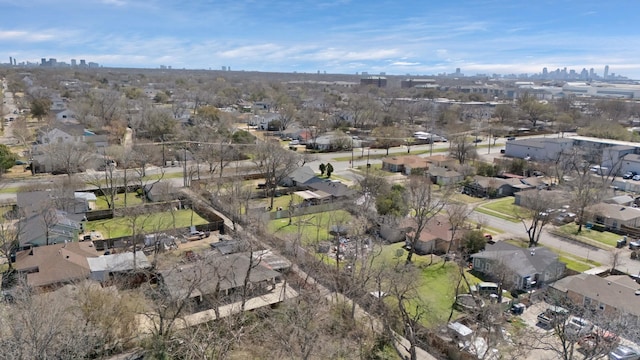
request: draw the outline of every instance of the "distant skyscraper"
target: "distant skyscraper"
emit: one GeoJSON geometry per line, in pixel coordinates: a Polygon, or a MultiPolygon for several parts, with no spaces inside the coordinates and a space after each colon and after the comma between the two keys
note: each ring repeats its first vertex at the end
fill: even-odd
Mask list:
{"type": "Polygon", "coordinates": [[[608,77],[609,70],[609,66],[607,64],[604,69],[604,79],[607,79],[608,77]]]}
{"type": "Polygon", "coordinates": [[[77,65],[76,59],[71,59],[71,65],[72,67],[76,67],[77,65]]]}
{"type": "Polygon", "coordinates": [[[222,66],[222,71],[226,71],[227,69],[227,67],[226,66],[222,66]]]}
{"type": "Polygon", "coordinates": [[[545,76],[545,79],[548,75],[548,71],[547,67],[544,67],[542,73],[544,78],[545,76]]]}

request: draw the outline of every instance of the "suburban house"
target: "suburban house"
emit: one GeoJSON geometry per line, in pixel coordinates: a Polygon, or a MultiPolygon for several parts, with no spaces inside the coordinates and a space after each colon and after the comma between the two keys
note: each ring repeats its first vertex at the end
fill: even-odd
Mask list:
{"type": "Polygon", "coordinates": [[[491,177],[475,176],[472,182],[464,186],[464,193],[472,196],[481,197],[497,198],[498,197],[512,196],[515,192],[530,188],[532,187],[523,183],[518,179],[506,179],[491,177]]]}
{"type": "Polygon", "coordinates": [[[76,121],[75,118],[75,114],[72,110],[66,109],[56,113],[56,120],[59,122],[67,124],[68,123],[73,123],[76,121]]]}
{"type": "Polygon", "coordinates": [[[67,243],[59,243],[54,245],[34,247],[16,253],[15,258],[14,267],[18,273],[26,277],[26,281],[29,286],[41,288],[54,288],[69,283],[81,280],[87,279],[91,272],[87,258],[90,257],[97,257],[99,254],[93,246],[92,242],[69,242],[67,243]]]}
{"type": "Polygon", "coordinates": [[[430,164],[430,166],[452,169],[457,165],[457,160],[454,158],[445,155],[439,154],[440,155],[435,155],[423,158],[430,164]]]}
{"type": "Polygon", "coordinates": [[[321,191],[330,195],[332,200],[344,200],[356,195],[356,191],[351,189],[346,185],[336,180],[324,180],[326,181],[316,182],[311,183],[307,186],[314,192],[317,190],[321,191]]]}
{"type": "Polygon", "coordinates": [[[427,171],[427,175],[431,178],[432,183],[440,185],[446,185],[455,184],[460,182],[464,180],[464,175],[454,170],[442,167],[438,167],[432,166],[427,171]]]}
{"type": "Polygon", "coordinates": [[[474,270],[484,274],[493,279],[503,279],[505,288],[524,290],[537,287],[554,281],[562,277],[565,271],[566,265],[558,260],[558,255],[545,248],[522,248],[499,240],[494,244],[488,244],[484,251],[471,255],[474,270]]]}
{"type": "Polygon", "coordinates": [[[592,219],[597,224],[602,225],[611,230],[620,231],[625,227],[637,228],[640,227],[640,209],[632,207],[615,204],[603,203],[599,203],[585,208],[586,217],[592,219]]]}
{"type": "Polygon", "coordinates": [[[221,304],[217,301],[237,301],[247,280],[252,296],[263,294],[273,289],[281,274],[269,268],[261,261],[257,260],[251,261],[249,253],[235,253],[224,255],[214,255],[213,253],[189,264],[181,264],[175,267],[159,271],[161,283],[165,288],[169,297],[175,301],[193,300],[197,303],[207,302],[207,299],[213,299],[216,305],[221,304]],[[245,279],[248,273],[250,279],[245,279]]]}
{"type": "Polygon", "coordinates": [[[154,202],[164,202],[173,200],[176,198],[176,194],[175,189],[173,185],[170,181],[162,181],[152,184],[148,184],[144,185],[143,190],[145,195],[149,201],[154,202]]]}
{"type": "Polygon", "coordinates": [[[638,307],[638,292],[639,286],[637,282],[625,275],[621,275],[602,277],[595,275],[582,273],[561,279],[550,285],[548,294],[551,300],[560,302],[568,301],[578,306],[585,306],[592,309],[598,313],[612,317],[621,315],[629,318],[629,324],[637,323],[640,318],[640,307],[638,307]]]}
{"type": "Polygon", "coordinates": [[[147,269],[152,266],[142,251],[137,251],[136,253],[130,252],[121,253],[98,256],[99,257],[88,257],[87,260],[90,272],[90,279],[101,282],[108,282],[120,276],[124,276],[130,272],[139,269],[147,269]]]}
{"type": "Polygon", "coordinates": [[[400,172],[406,175],[409,175],[413,173],[422,172],[426,171],[429,167],[428,161],[423,158],[416,155],[406,155],[404,156],[398,156],[383,158],[382,161],[382,169],[387,171],[394,172],[400,172]]]}
{"type": "MultiPolygon", "coordinates": [[[[418,254],[445,253],[450,250],[457,250],[460,246],[460,240],[462,235],[466,232],[466,228],[457,229],[454,238],[451,225],[445,216],[437,216],[432,219],[422,231],[416,244],[415,251],[418,254]]],[[[406,233],[407,241],[414,235],[415,221],[409,218],[404,224],[407,229],[406,233]]]]}
{"type": "Polygon", "coordinates": [[[331,195],[322,191],[318,190],[314,191],[308,190],[301,191],[297,191],[293,193],[296,196],[302,201],[300,206],[318,205],[330,202],[331,200],[331,195]]]}
{"type": "Polygon", "coordinates": [[[293,171],[285,178],[281,181],[280,185],[288,187],[302,187],[307,185],[313,182],[318,182],[323,180],[318,178],[316,174],[311,167],[307,166],[303,166],[298,168],[293,171]]]}
{"type": "Polygon", "coordinates": [[[330,132],[319,136],[317,138],[310,141],[307,141],[306,146],[307,149],[313,149],[321,151],[331,151],[348,150],[354,147],[360,147],[361,143],[360,140],[353,139],[344,133],[340,132],[330,132]]]}
{"type": "Polygon", "coordinates": [[[626,206],[631,206],[634,202],[635,198],[629,195],[618,195],[620,196],[615,196],[607,199],[603,201],[604,203],[611,204],[626,206]]]}
{"type": "Polygon", "coordinates": [[[77,199],[72,196],[67,197],[62,193],[55,197],[51,191],[34,191],[32,192],[21,192],[17,194],[17,201],[16,210],[20,216],[18,226],[21,232],[19,236],[20,247],[33,246],[77,241],[83,229],[83,221],[85,216],[86,206],[82,199],[77,199]]]}
{"type": "Polygon", "coordinates": [[[547,209],[554,209],[561,206],[564,206],[571,203],[571,195],[565,191],[555,190],[546,190],[531,189],[514,193],[514,204],[520,206],[531,209],[530,208],[539,206],[538,200],[542,199],[547,209]]]}

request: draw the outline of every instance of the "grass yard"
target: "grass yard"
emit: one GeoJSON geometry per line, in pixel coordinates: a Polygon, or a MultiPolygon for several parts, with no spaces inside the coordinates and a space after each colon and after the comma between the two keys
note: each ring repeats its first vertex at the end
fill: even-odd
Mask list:
{"type": "MultiPolygon", "coordinates": [[[[127,201],[127,206],[134,206],[139,205],[143,203],[143,199],[137,196],[135,192],[129,192],[126,197],[127,201]]],[[[96,205],[97,210],[104,210],[108,209],[106,198],[105,196],[97,196],[96,205]]],[[[116,208],[123,208],[124,204],[125,194],[121,193],[116,196],[114,200],[116,208]]]]}
{"type": "Polygon", "coordinates": [[[578,228],[578,224],[574,223],[569,224],[558,227],[558,230],[568,235],[575,236],[579,238],[582,237],[610,246],[615,247],[618,240],[622,238],[622,236],[611,232],[602,232],[594,230],[587,230],[583,225],[582,231],[579,233],[577,232],[578,228]]]}
{"type": "Polygon", "coordinates": [[[521,221],[514,214],[522,211],[521,207],[514,204],[513,205],[514,199],[513,197],[505,197],[497,200],[493,200],[476,208],[476,211],[484,214],[493,216],[512,222],[517,223],[521,221]]]}
{"type": "Polygon", "coordinates": [[[307,245],[314,244],[319,241],[329,240],[331,236],[329,233],[330,226],[337,224],[345,224],[351,219],[351,215],[347,211],[341,210],[336,211],[326,212],[294,217],[292,219],[292,224],[289,226],[289,217],[270,221],[268,224],[268,229],[270,232],[280,236],[297,234],[300,230],[302,244],[307,245]]]}
{"type": "Polygon", "coordinates": [[[459,193],[456,193],[451,196],[451,201],[467,204],[475,204],[484,201],[484,199],[463,194],[459,193]]]}
{"type": "MultiPolygon", "coordinates": [[[[425,313],[420,320],[423,325],[429,327],[446,322],[449,315],[454,298],[455,290],[455,279],[457,278],[458,266],[453,262],[449,262],[442,266],[442,261],[439,257],[433,256],[434,261],[432,265],[428,266],[431,261],[431,255],[419,256],[414,254],[413,259],[414,265],[420,269],[420,273],[416,289],[419,298],[410,302],[409,309],[416,312],[416,307],[425,313]]],[[[402,248],[402,242],[385,246],[377,261],[381,262],[390,266],[398,262],[404,263],[407,253],[402,248]]],[[[470,284],[476,284],[482,281],[465,270],[465,274],[470,284]]],[[[454,318],[460,317],[460,312],[454,310],[454,318]]],[[[389,296],[386,301],[392,302],[395,300],[389,296]]],[[[461,286],[465,286],[463,281],[461,286]]]]}
{"type": "MultiPolygon", "coordinates": [[[[132,227],[133,217],[119,217],[111,219],[93,221],[87,222],[85,228],[88,230],[96,230],[101,232],[105,238],[114,238],[132,235],[132,227]]],[[[173,219],[170,212],[163,212],[150,214],[138,217],[136,224],[140,232],[151,232],[167,230],[174,228],[173,219]]],[[[207,223],[207,221],[191,210],[178,210],[174,212],[175,216],[175,228],[185,227],[207,223]],[[193,224],[192,221],[192,214],[193,216],[193,224]]]]}

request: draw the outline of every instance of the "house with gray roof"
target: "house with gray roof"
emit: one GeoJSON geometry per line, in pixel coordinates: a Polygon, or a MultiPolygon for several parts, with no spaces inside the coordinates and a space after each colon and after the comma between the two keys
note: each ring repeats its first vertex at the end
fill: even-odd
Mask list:
{"type": "Polygon", "coordinates": [[[554,281],[562,277],[565,271],[566,264],[558,260],[558,255],[546,248],[523,248],[504,242],[500,241],[493,244],[488,244],[484,251],[471,255],[473,263],[473,269],[484,274],[493,279],[506,279],[508,283],[502,286],[520,290],[531,289],[554,281]]]}
{"type": "Polygon", "coordinates": [[[335,180],[326,180],[319,182],[315,182],[308,185],[311,189],[320,191],[331,195],[332,200],[340,200],[349,198],[356,195],[356,190],[350,189],[347,185],[335,180]]]}
{"type": "Polygon", "coordinates": [[[621,231],[623,227],[637,228],[640,227],[640,209],[638,208],[616,204],[603,203],[599,203],[585,208],[586,218],[590,219],[596,223],[604,226],[608,229],[617,231],[621,231]]]}
{"type": "Polygon", "coordinates": [[[307,165],[298,168],[291,172],[287,177],[282,180],[280,184],[281,186],[292,187],[296,186],[303,187],[309,184],[322,181],[310,167],[307,165]]]}
{"type": "Polygon", "coordinates": [[[274,287],[281,274],[265,266],[266,263],[255,259],[251,261],[249,253],[236,253],[221,255],[211,253],[203,258],[188,264],[180,264],[170,268],[159,270],[161,284],[167,292],[169,298],[175,301],[181,301],[192,299],[199,303],[210,297],[216,299],[232,296],[243,289],[246,279],[250,285],[250,291],[254,294],[268,291],[274,287]]]}
{"type": "Polygon", "coordinates": [[[601,277],[596,275],[582,273],[561,279],[550,285],[548,294],[551,299],[559,302],[568,301],[580,307],[584,306],[607,316],[624,316],[630,320],[629,324],[637,324],[640,317],[640,308],[638,305],[638,290],[640,287],[636,281],[625,275],[601,277]]]}
{"type": "Polygon", "coordinates": [[[115,254],[103,255],[96,257],[88,257],[87,261],[90,272],[90,279],[101,282],[105,282],[110,280],[115,275],[126,273],[140,269],[147,269],[151,267],[151,264],[145,255],[142,251],[138,251],[134,254],[133,252],[128,252],[115,254]]]}

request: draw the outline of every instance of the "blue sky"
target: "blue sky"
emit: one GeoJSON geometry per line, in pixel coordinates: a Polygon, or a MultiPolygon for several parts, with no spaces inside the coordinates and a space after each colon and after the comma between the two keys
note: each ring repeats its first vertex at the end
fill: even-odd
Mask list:
{"type": "Polygon", "coordinates": [[[43,57],[69,62],[72,58],[97,62],[104,66],[157,68],[161,65],[193,69],[218,69],[228,65],[234,70],[343,73],[432,74],[453,72],[458,66],[467,76],[479,73],[537,73],[545,66],[551,69],[566,67],[578,70],[593,67],[600,75],[607,63],[611,72],[640,79],[640,2],[633,0],[554,0],[468,0],[431,1],[427,0],[228,0],[142,0],[0,0],[0,62],[8,63],[10,55],[20,61],[38,61],[43,57]]]}

